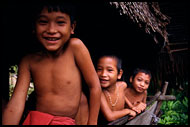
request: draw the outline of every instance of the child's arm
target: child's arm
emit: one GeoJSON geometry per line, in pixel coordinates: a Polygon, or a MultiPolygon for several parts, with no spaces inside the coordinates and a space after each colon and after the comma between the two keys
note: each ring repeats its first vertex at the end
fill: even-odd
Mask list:
{"type": "Polygon", "coordinates": [[[125,95],[125,101],[129,108],[132,109],[134,107],[125,95]]]}
{"type": "Polygon", "coordinates": [[[134,107],[131,109],[137,112],[138,114],[145,110],[146,108],[146,101],[147,95],[147,91],[145,91],[144,96],[142,102],[138,102],[138,104],[134,107]]]}
{"type": "Polygon", "coordinates": [[[136,113],[135,112],[131,110],[126,108],[126,109],[119,110],[117,111],[113,111],[109,108],[108,103],[105,96],[103,92],[102,91],[101,100],[101,110],[105,118],[109,121],[113,121],[124,116],[129,115],[134,117],[135,115],[136,117],[136,113]]]}
{"type": "Polygon", "coordinates": [[[89,113],[89,117],[88,124],[92,124],[97,125],[98,114],[99,112],[100,107],[101,89],[100,83],[94,67],[88,50],[82,42],[81,40],[74,38],[70,40],[74,43],[72,43],[73,50],[76,60],[77,64],[81,71],[85,80],[88,85],[90,93],[90,98],[89,113]]]}
{"type": "Polygon", "coordinates": [[[12,96],[4,111],[2,120],[2,124],[5,125],[18,125],[22,116],[24,110],[25,104],[27,93],[27,91],[29,87],[30,79],[30,75],[29,68],[28,59],[25,57],[21,62],[19,66],[19,69],[17,82],[12,96]]]}

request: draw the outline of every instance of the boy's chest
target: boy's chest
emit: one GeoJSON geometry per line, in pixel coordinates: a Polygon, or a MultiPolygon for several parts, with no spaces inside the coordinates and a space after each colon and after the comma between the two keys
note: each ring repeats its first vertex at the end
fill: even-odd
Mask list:
{"type": "Polygon", "coordinates": [[[143,95],[136,96],[131,94],[129,94],[126,96],[133,106],[134,105],[138,104],[138,102],[142,102],[144,97],[144,93],[143,95]]]}
{"type": "Polygon", "coordinates": [[[125,103],[124,95],[123,92],[119,91],[118,97],[116,94],[113,98],[113,95],[112,98],[107,97],[107,99],[109,106],[112,111],[116,111],[124,109],[125,103]],[[115,106],[112,105],[115,104],[115,106]],[[111,101],[113,102],[110,102],[111,101]]]}
{"type": "Polygon", "coordinates": [[[51,59],[45,58],[37,61],[37,60],[32,62],[30,66],[31,73],[34,80],[39,81],[44,81],[42,80],[49,81],[55,81],[70,80],[71,77],[75,75],[76,76],[79,72],[78,68],[77,67],[75,62],[74,57],[70,56],[62,56],[59,58],[55,59],[51,59]]]}
{"type": "Polygon", "coordinates": [[[35,61],[31,64],[30,68],[31,66],[31,70],[35,71],[48,72],[52,72],[67,71],[69,69],[73,68],[75,65],[76,67],[75,63],[74,58],[60,57],[62,58],[54,59],[50,59],[46,58],[42,60],[38,61],[35,61]]]}

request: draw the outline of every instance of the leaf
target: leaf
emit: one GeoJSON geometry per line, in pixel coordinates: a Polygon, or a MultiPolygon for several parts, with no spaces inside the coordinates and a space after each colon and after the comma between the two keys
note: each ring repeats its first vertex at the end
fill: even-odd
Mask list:
{"type": "Polygon", "coordinates": [[[183,105],[187,108],[188,108],[188,99],[189,98],[185,97],[184,98],[182,101],[183,105]]]}
{"type": "Polygon", "coordinates": [[[179,105],[181,105],[181,102],[178,100],[174,102],[172,106],[172,110],[173,109],[179,108],[179,105]]]}
{"type": "Polygon", "coordinates": [[[172,108],[172,106],[174,102],[172,101],[168,101],[168,107],[170,111],[172,108]]]}

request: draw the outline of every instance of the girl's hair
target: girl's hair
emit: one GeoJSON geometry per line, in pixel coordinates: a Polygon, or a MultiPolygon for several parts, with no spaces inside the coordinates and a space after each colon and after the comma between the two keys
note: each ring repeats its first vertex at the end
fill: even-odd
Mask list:
{"type": "Polygon", "coordinates": [[[71,20],[71,24],[73,24],[76,19],[75,20],[76,12],[76,4],[71,2],[67,2],[62,0],[38,0],[38,3],[34,4],[33,9],[32,7],[33,11],[33,15],[35,22],[37,18],[38,20],[38,17],[42,10],[46,7],[48,10],[48,12],[51,12],[56,11],[54,12],[62,11],[60,12],[65,13],[69,15],[71,20]]]}
{"type": "Polygon", "coordinates": [[[142,68],[137,68],[133,71],[132,78],[133,79],[134,79],[136,75],[140,72],[142,72],[150,76],[150,79],[152,77],[151,73],[148,69],[142,68]]]}

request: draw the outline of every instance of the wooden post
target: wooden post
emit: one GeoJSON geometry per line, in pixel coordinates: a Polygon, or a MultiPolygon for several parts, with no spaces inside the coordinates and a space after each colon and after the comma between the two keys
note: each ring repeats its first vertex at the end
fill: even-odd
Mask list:
{"type": "Polygon", "coordinates": [[[152,97],[150,101],[147,102],[147,107],[151,104],[156,100],[157,100],[161,93],[159,90],[155,95],[155,96],[152,97]]]}
{"type": "MultiPolygon", "coordinates": [[[[161,104],[162,106],[162,101],[159,101],[157,105],[157,107],[154,113],[156,116],[157,116],[160,110],[161,104]]],[[[162,90],[162,94],[160,95],[165,95],[166,93],[166,91],[168,86],[168,82],[166,80],[164,86],[162,90]]],[[[151,124],[152,122],[152,126],[153,125],[157,124],[153,122],[155,121],[152,120],[151,124]]]]}

